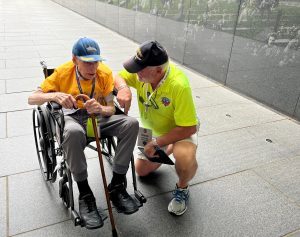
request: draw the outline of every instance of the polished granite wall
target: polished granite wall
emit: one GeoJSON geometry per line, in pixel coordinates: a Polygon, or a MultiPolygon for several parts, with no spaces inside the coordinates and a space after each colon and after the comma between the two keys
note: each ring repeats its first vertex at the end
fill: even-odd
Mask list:
{"type": "Polygon", "coordinates": [[[223,84],[274,108],[300,121],[300,2],[296,0],[84,0],[52,0],[115,31],[137,42],[142,42],[148,39],[156,39],[164,45],[173,59],[223,84]]]}

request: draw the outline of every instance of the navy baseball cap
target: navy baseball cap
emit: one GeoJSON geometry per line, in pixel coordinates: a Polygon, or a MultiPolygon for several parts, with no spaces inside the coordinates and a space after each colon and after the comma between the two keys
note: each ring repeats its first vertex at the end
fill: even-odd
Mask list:
{"type": "Polygon", "coordinates": [[[72,54],[82,61],[89,62],[105,61],[104,60],[104,59],[100,57],[100,49],[98,43],[94,40],[90,38],[84,37],[82,38],[80,38],[74,45],[72,50],[72,54]]]}
{"type": "Polygon", "coordinates": [[[163,46],[161,44],[154,40],[150,40],[145,42],[140,45],[136,52],[136,55],[131,58],[124,63],[123,64],[124,68],[129,72],[132,73],[136,73],[140,71],[149,66],[159,66],[167,62],[168,60],[168,56],[167,52],[163,46]]]}

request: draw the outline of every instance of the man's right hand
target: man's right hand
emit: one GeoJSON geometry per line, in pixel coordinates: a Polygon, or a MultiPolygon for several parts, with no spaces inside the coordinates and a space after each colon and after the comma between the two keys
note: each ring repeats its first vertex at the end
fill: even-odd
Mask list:
{"type": "Polygon", "coordinates": [[[129,87],[125,87],[118,91],[117,96],[117,100],[121,108],[124,108],[124,113],[127,115],[131,105],[132,95],[131,91],[129,87]]]}
{"type": "Polygon", "coordinates": [[[54,101],[60,104],[64,108],[69,109],[73,109],[73,108],[77,109],[77,103],[75,99],[72,95],[60,92],[54,92],[53,95],[53,101],[54,101]]]}

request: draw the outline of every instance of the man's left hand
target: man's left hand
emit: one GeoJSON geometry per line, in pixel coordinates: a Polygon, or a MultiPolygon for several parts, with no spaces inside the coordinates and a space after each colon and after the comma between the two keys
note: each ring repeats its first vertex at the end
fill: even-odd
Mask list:
{"type": "Polygon", "coordinates": [[[101,114],[102,112],[102,108],[101,104],[97,102],[93,97],[92,99],[88,100],[84,103],[84,106],[88,113],[91,114],[101,114]]]}

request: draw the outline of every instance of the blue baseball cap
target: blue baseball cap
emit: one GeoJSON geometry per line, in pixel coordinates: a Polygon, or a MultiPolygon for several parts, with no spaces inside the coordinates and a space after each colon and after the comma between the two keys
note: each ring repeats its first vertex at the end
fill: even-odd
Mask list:
{"type": "Polygon", "coordinates": [[[82,38],[80,38],[74,45],[72,50],[72,54],[82,61],[89,62],[105,61],[104,60],[104,59],[100,57],[100,49],[98,43],[94,40],[90,38],[84,37],[82,38]]]}

